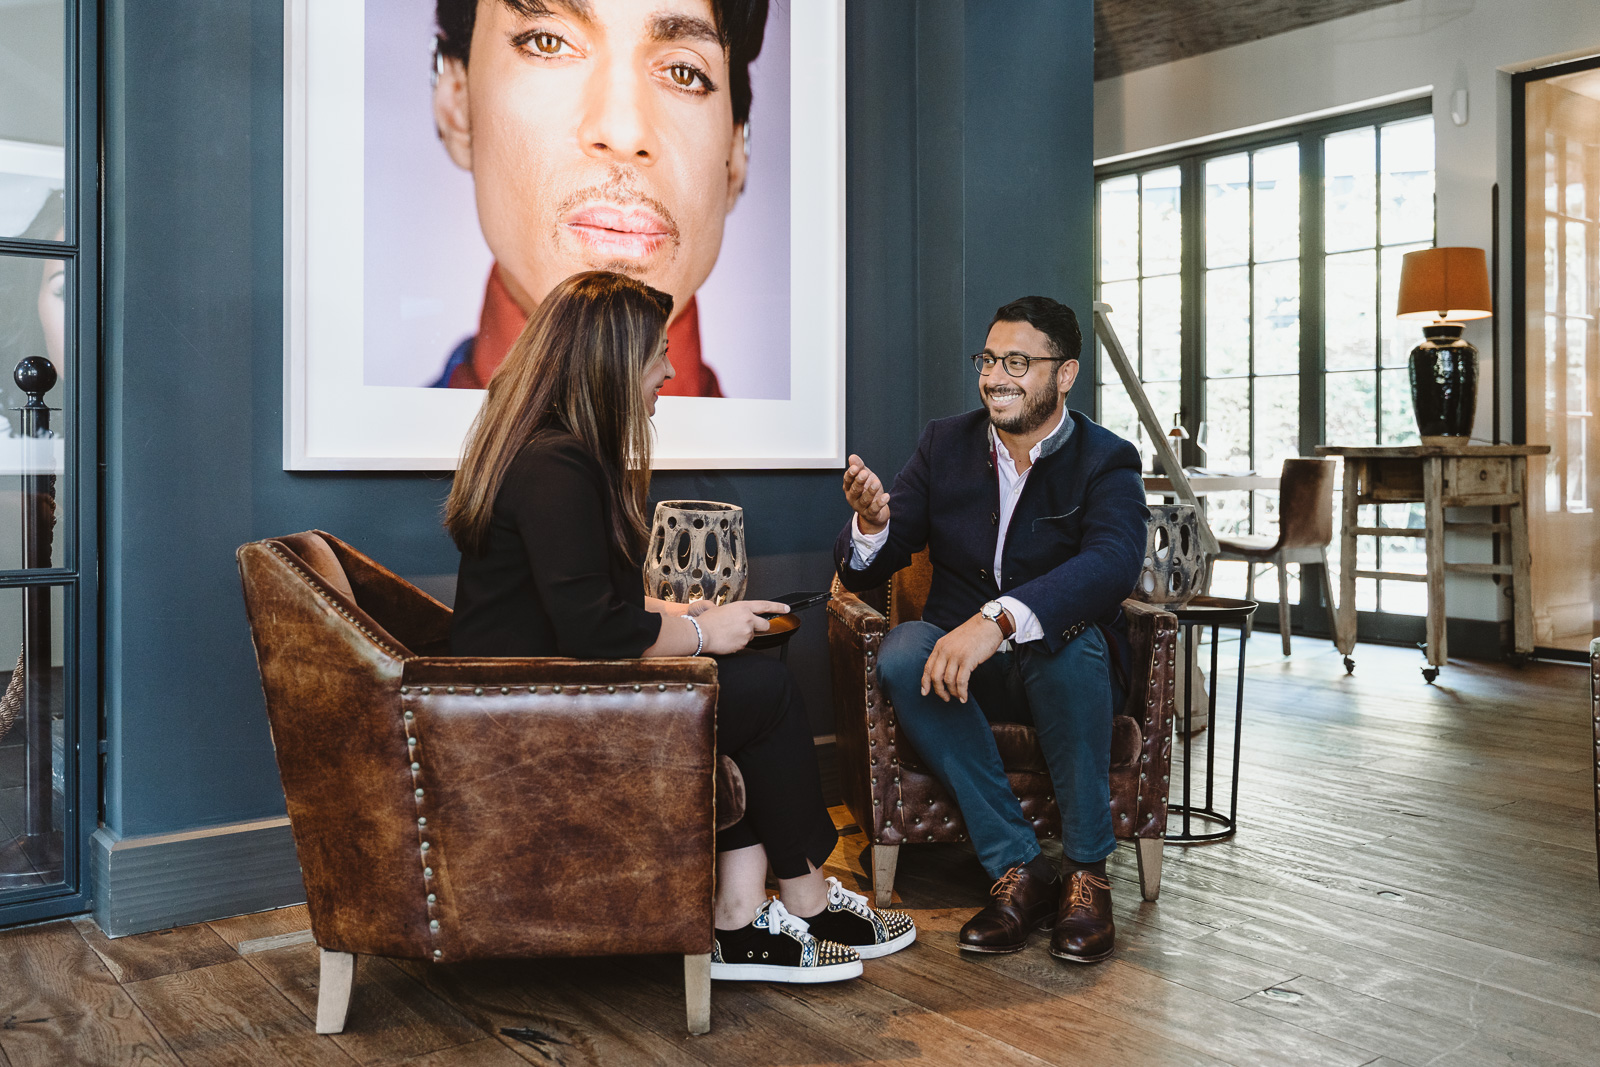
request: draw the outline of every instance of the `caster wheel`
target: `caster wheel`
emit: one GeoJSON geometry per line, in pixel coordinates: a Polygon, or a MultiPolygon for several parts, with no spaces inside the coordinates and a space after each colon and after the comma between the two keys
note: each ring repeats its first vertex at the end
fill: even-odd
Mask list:
{"type": "Polygon", "coordinates": [[[1353,674],[1355,666],[1355,662],[1352,657],[1346,655],[1343,659],[1343,664],[1346,670],[1347,674],[1353,674]]]}
{"type": "Polygon", "coordinates": [[[1427,683],[1432,684],[1437,678],[1440,672],[1438,667],[1426,667],[1421,670],[1422,675],[1427,683]]]}

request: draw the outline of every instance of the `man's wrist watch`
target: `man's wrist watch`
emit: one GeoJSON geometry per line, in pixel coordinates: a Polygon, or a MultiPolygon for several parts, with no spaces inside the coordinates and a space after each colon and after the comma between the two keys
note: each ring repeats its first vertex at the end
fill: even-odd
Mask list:
{"type": "Polygon", "coordinates": [[[980,615],[984,618],[996,623],[1000,630],[1003,640],[1009,640],[1015,632],[1015,625],[1013,620],[1002,604],[995,600],[984,603],[980,609],[980,615]]]}

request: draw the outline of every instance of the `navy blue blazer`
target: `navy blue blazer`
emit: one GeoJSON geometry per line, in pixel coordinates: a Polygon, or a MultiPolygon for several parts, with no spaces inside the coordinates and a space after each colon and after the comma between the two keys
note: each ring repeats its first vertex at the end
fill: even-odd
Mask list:
{"type": "Polygon", "coordinates": [[[1121,637],[1126,628],[1119,605],[1134,589],[1145,552],[1149,519],[1136,447],[1077,411],[1067,411],[1074,424],[1065,439],[1053,438],[1031,469],[1010,521],[1002,564],[1002,583],[997,586],[991,573],[999,531],[999,487],[985,409],[928,423],[916,450],[890,488],[891,519],[886,543],[866,570],[852,570],[852,526],[848,522],[835,544],[835,563],[843,585],[854,592],[882,584],[927,546],[933,578],[922,618],[948,631],[970,619],[985,602],[1007,594],[1024,603],[1040,619],[1048,651],[1063,648],[1077,623],[1102,624],[1121,637]]]}

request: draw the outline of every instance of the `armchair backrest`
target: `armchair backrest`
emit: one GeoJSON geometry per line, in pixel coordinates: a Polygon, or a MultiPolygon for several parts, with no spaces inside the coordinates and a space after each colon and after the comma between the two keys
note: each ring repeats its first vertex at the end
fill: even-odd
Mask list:
{"type": "Polygon", "coordinates": [[[237,552],[249,620],[265,692],[269,723],[318,943],[348,951],[412,957],[425,956],[428,914],[418,883],[417,831],[400,691],[402,672],[411,650],[357,599],[366,598],[408,637],[427,636],[428,601],[441,613],[448,633],[449,610],[345,544],[316,531],[243,545],[237,552]],[[347,891],[351,878],[363,882],[360,896],[347,891]],[[396,609],[409,603],[418,610],[408,619],[396,609]],[[388,917],[383,924],[371,922],[374,914],[388,917]]]}
{"type": "Polygon", "coordinates": [[[911,563],[894,574],[890,579],[887,598],[887,614],[891,628],[904,622],[921,619],[931,584],[932,570],[928,549],[924,548],[913,557],[911,563]]]}

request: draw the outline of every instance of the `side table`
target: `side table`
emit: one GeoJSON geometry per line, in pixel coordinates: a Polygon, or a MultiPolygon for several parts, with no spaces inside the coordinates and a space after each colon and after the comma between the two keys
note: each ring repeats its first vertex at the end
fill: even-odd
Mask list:
{"type": "Polygon", "coordinates": [[[1211,665],[1208,704],[1210,734],[1206,741],[1204,789],[1204,804],[1195,804],[1192,789],[1193,770],[1191,717],[1198,690],[1192,685],[1186,688],[1182,722],[1183,772],[1181,802],[1168,804],[1169,821],[1165,841],[1178,844],[1208,843],[1231,837],[1236,831],[1246,642],[1243,630],[1258,606],[1255,602],[1198,595],[1182,606],[1167,606],[1178,619],[1184,650],[1183,677],[1194,677],[1197,628],[1210,626],[1211,665]],[[1240,633],[1238,662],[1235,688],[1231,777],[1227,815],[1217,809],[1215,801],[1215,742],[1218,734],[1217,701],[1219,682],[1219,632],[1222,627],[1237,628],[1240,633]],[[1222,827],[1217,831],[1197,832],[1191,828],[1191,818],[1222,827]],[[1181,830],[1171,830],[1171,815],[1181,815],[1181,830]]]}
{"type": "Polygon", "coordinates": [[[1433,682],[1448,658],[1445,603],[1445,576],[1448,572],[1506,576],[1512,585],[1513,656],[1525,659],[1533,650],[1530,568],[1526,512],[1528,456],[1549,454],[1549,445],[1504,445],[1448,447],[1422,445],[1369,447],[1319,446],[1317,455],[1344,457],[1344,468],[1337,641],[1347,672],[1353,672],[1357,623],[1355,584],[1357,578],[1426,582],[1427,596],[1425,681],[1433,682]],[[1357,536],[1420,537],[1425,543],[1426,575],[1358,569],[1357,536]],[[1448,563],[1443,556],[1445,528],[1509,536],[1509,562],[1500,563],[1448,563]],[[1426,520],[1423,528],[1362,527],[1358,523],[1358,507],[1363,504],[1423,502],[1426,520]],[[1506,507],[1504,522],[1446,522],[1443,510],[1448,507],[1506,507]]]}
{"type": "Polygon", "coordinates": [[[786,663],[789,643],[793,636],[801,628],[801,620],[797,613],[790,613],[769,618],[770,629],[766,632],[754,635],[746,647],[753,650],[771,649],[775,647],[779,649],[779,660],[786,663]]]}

